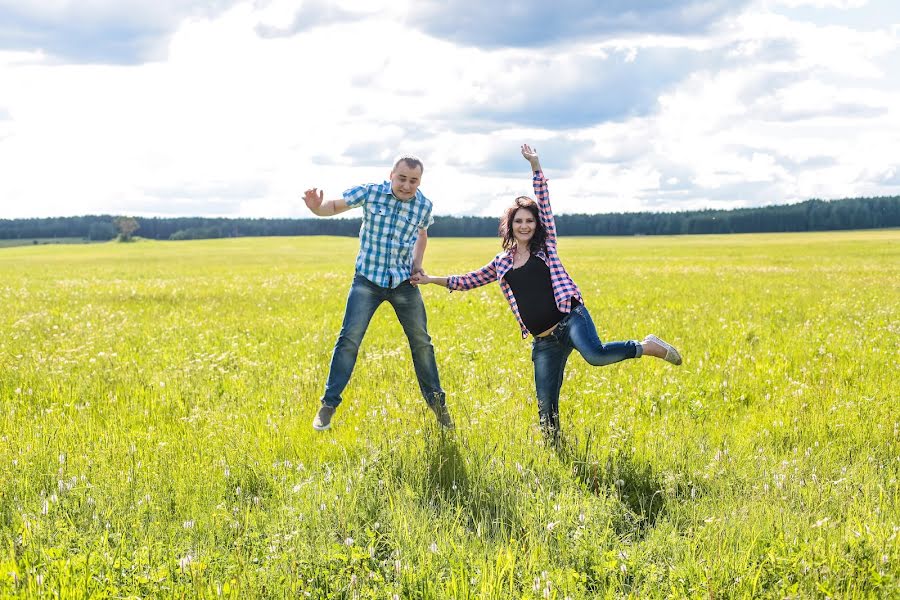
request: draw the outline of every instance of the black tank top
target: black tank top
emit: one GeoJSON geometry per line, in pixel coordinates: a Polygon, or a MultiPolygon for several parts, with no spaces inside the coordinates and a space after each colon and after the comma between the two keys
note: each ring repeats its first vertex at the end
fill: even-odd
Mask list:
{"type": "Polygon", "coordinates": [[[565,315],[559,311],[555,302],[551,281],[549,268],[544,261],[532,254],[527,262],[522,266],[516,269],[512,269],[505,274],[504,278],[510,286],[516,301],[522,321],[532,335],[537,335],[556,325],[565,315]]]}

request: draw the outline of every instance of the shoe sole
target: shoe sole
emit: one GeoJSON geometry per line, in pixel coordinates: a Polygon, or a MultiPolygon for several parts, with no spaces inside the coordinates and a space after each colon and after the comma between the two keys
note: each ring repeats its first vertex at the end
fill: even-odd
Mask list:
{"type": "Polygon", "coordinates": [[[312,426],[314,430],[319,431],[325,431],[331,428],[331,424],[329,423],[328,425],[322,426],[321,427],[314,424],[312,426]]]}

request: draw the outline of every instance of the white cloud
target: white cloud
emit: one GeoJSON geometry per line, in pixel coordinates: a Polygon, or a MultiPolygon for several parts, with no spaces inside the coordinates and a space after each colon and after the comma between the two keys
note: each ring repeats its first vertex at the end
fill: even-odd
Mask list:
{"type": "Polygon", "coordinates": [[[868,4],[868,0],[774,0],[771,6],[783,6],[791,8],[805,7],[824,8],[851,9],[864,7],[868,4]]]}
{"type": "MultiPolygon", "coordinates": [[[[114,213],[267,216],[309,216],[298,195],[313,185],[334,197],[352,184],[383,179],[395,154],[410,150],[426,159],[423,190],[435,200],[439,214],[499,214],[511,196],[530,192],[527,166],[517,153],[520,142],[529,141],[541,149],[558,212],[596,212],[734,206],[828,197],[899,193],[897,149],[900,138],[900,88],[896,73],[898,34],[888,28],[869,30],[791,20],[772,4],[726,20],[706,36],[629,35],[541,48],[490,49],[459,45],[418,32],[407,18],[408,3],[343,1],[332,7],[359,18],[316,21],[292,34],[260,36],[261,26],[287,31],[297,26],[298,2],[278,0],[214,11],[213,3],[194,2],[192,10],[178,13],[173,4],[131,7],[162,23],[174,14],[186,15],[168,35],[161,61],[120,66],[63,64],[38,51],[0,52],[0,218],[108,212],[114,213]],[[589,112],[611,96],[648,107],[644,112],[589,112]],[[689,55],[683,78],[656,57],[689,55]],[[609,79],[612,65],[621,69],[619,78],[609,79]]],[[[47,20],[79,10],[74,3],[34,4],[47,20]]],[[[118,14],[115,3],[95,3],[78,18],[87,19],[118,14]]]]}

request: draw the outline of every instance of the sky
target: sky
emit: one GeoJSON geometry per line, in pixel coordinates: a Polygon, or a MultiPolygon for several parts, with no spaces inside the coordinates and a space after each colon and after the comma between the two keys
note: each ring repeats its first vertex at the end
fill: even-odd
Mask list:
{"type": "Polygon", "coordinates": [[[0,0],[0,219],[118,213],[135,216],[310,217],[301,193],[315,186],[330,200],[356,184],[387,180],[395,155],[411,152],[425,161],[421,190],[433,201],[436,215],[498,216],[515,196],[531,193],[529,166],[518,152],[522,142],[532,144],[540,155],[557,214],[737,208],[846,197],[900,195],[900,2],[893,0],[478,0],[0,0]]]}

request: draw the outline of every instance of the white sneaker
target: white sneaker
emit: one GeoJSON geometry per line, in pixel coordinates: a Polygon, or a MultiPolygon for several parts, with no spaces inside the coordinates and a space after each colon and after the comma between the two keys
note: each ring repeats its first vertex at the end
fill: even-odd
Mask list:
{"type": "Polygon", "coordinates": [[[682,357],[675,347],[652,334],[645,336],[644,341],[650,341],[662,347],[666,352],[664,359],[674,365],[682,365],[682,357]]]}

